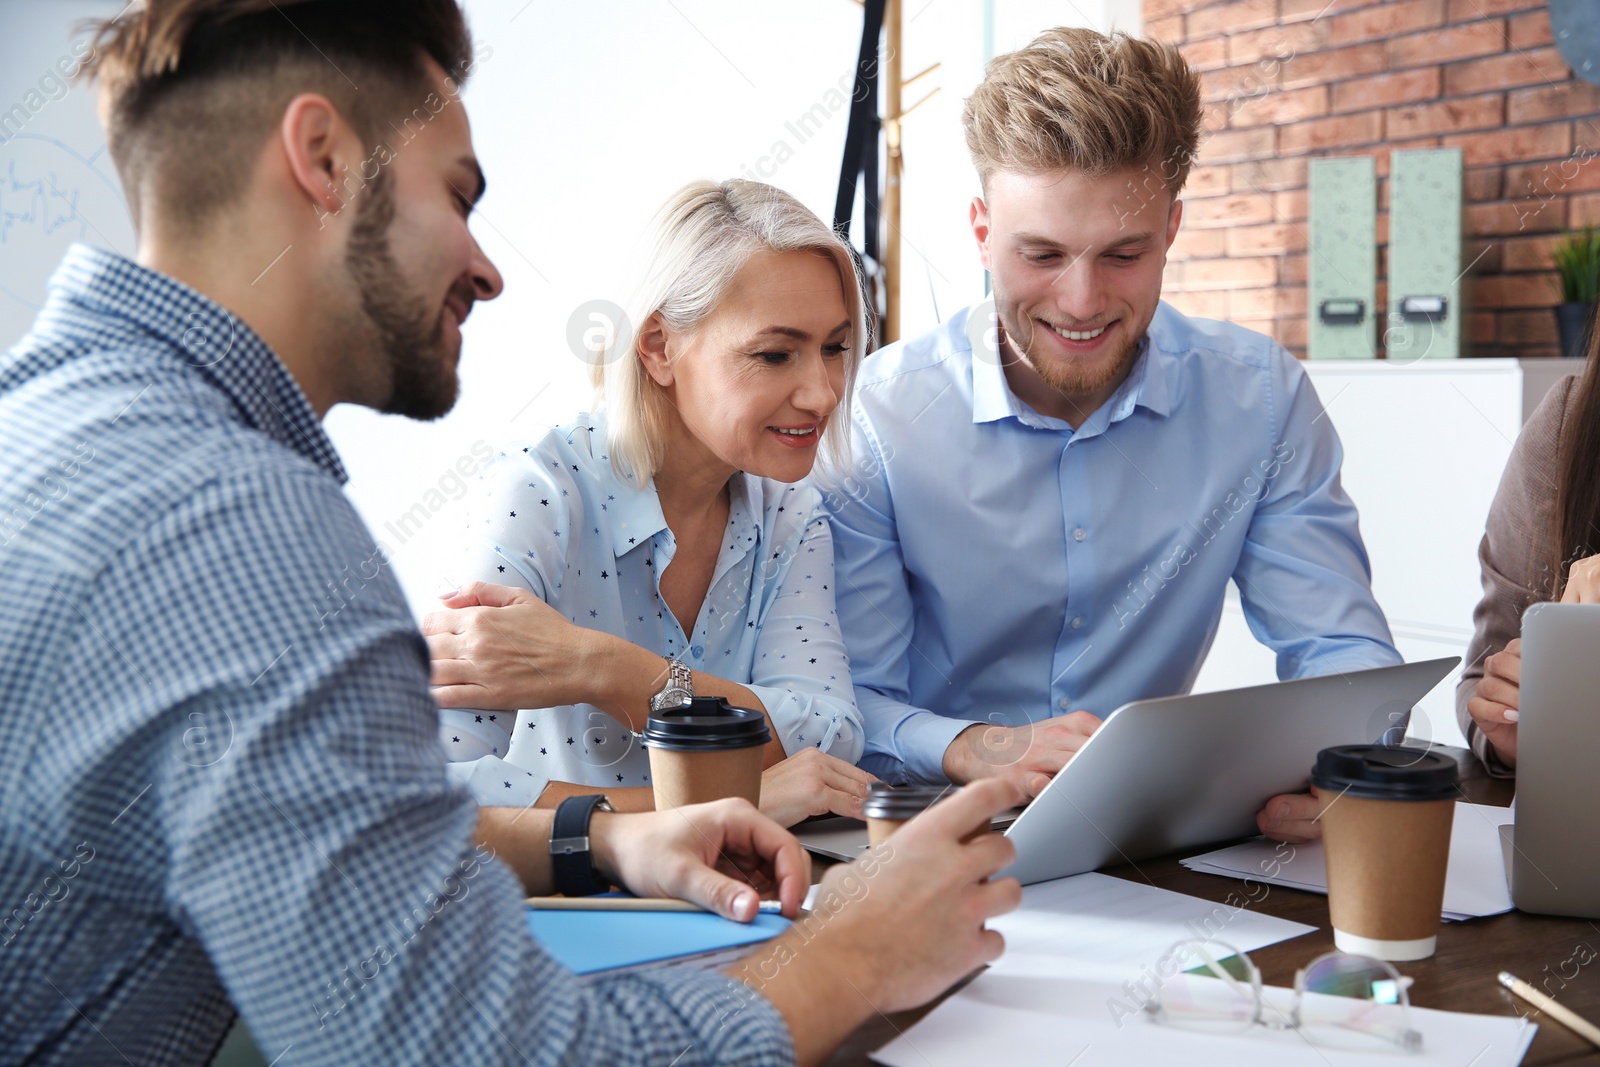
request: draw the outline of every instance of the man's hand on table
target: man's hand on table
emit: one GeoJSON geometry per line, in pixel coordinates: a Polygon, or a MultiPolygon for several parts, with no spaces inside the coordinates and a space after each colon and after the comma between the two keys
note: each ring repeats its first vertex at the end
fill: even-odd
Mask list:
{"type": "MultiPolygon", "coordinates": [[[[1071,760],[1103,722],[1089,711],[1079,711],[1035,723],[1010,728],[978,723],[962,731],[945,751],[943,770],[954,782],[968,782],[988,778],[1001,778],[1017,784],[1029,801],[1043,791],[1057,772],[1071,760]]],[[[1313,792],[1272,797],[1257,815],[1258,828],[1269,838],[1295,844],[1321,839],[1321,800],[1313,792]]]]}
{"type": "Polygon", "coordinates": [[[1004,951],[1003,937],[983,924],[1017,907],[1022,889],[1014,878],[990,880],[1014,859],[1015,849],[1009,839],[989,831],[991,817],[1016,805],[1023,799],[1015,784],[994,778],[967,787],[942,800],[854,862],[831,869],[820,885],[813,911],[801,926],[728,971],[768,998],[788,1022],[800,1065],[818,1063],[867,1018],[921,1005],[1004,951]]]}
{"type": "Polygon", "coordinates": [[[943,770],[952,782],[965,783],[987,778],[1000,778],[1010,781],[1023,791],[1025,801],[1037,796],[1055,775],[1079,750],[1100,726],[1103,720],[1089,712],[1081,710],[1039,722],[1012,727],[976,724],[962,731],[949,745],[943,757],[943,770]]]}
{"type": "Polygon", "coordinates": [[[761,899],[778,899],[785,916],[794,918],[810,885],[810,860],[798,840],[743,799],[728,799],[662,811],[630,815],[595,813],[591,823],[591,844],[597,868],[638,896],[680,898],[700,905],[730,919],[746,923],[756,917],[761,899]]]}
{"type": "Polygon", "coordinates": [[[1257,816],[1257,825],[1261,832],[1269,838],[1293,844],[1302,844],[1322,838],[1320,816],[1324,805],[1314,788],[1311,793],[1276,796],[1268,800],[1257,816]]]}

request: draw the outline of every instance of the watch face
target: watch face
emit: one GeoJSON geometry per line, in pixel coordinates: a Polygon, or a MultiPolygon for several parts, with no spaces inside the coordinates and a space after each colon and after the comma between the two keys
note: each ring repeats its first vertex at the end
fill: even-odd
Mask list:
{"type": "Polygon", "coordinates": [[[652,702],[652,710],[667,710],[676,708],[691,699],[692,694],[689,690],[675,687],[669,687],[657,695],[652,702]]]}

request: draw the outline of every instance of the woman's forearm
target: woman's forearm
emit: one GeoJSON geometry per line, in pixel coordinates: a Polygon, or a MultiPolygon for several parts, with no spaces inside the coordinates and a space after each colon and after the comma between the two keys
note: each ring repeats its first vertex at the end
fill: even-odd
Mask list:
{"type": "MultiPolygon", "coordinates": [[[[605,639],[594,676],[595,694],[588,701],[637,732],[644,729],[649,713],[651,699],[666,686],[669,674],[666,658],[619,637],[602,635],[605,639]]],[[[702,671],[692,671],[693,691],[700,696],[719,696],[736,706],[767,712],[761,699],[746,686],[702,671]]],[[[774,737],[764,752],[763,768],[771,766],[785,757],[785,751],[769,718],[774,737]]]]}
{"type": "Polygon", "coordinates": [[[550,781],[535,803],[535,807],[541,809],[554,809],[565,799],[574,796],[604,794],[616,811],[624,813],[636,813],[654,811],[653,789],[649,787],[628,787],[612,788],[559,781],[550,781]]]}

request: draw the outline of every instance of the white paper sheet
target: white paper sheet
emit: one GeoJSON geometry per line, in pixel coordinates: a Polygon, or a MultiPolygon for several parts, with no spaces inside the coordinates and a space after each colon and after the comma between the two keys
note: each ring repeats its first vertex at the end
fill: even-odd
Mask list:
{"type": "Polygon", "coordinates": [[[990,969],[999,974],[1124,981],[1155,967],[1171,945],[1186,938],[1216,939],[1244,952],[1314,931],[1314,927],[1251,911],[1254,901],[1239,893],[1226,903],[1213,902],[1098,873],[1091,873],[1027,886],[1019,909],[988,923],[1007,939],[1007,951],[990,969]]]}
{"type": "MultiPolygon", "coordinates": [[[[1504,913],[1513,909],[1498,828],[1513,821],[1511,808],[1457,802],[1442,911],[1445,919],[1458,920],[1504,913]]],[[[1183,860],[1184,867],[1204,873],[1290,887],[1327,894],[1326,858],[1321,842],[1292,846],[1261,839],[1183,860]]]]}
{"type": "MultiPolygon", "coordinates": [[[[1026,976],[986,972],[944,1002],[923,1020],[871,1056],[888,1067],[1046,1067],[1120,1067],[1181,1063],[1190,1066],[1251,1067],[1255,1065],[1325,1067],[1373,1067],[1378,1064],[1507,1067],[1520,1063],[1538,1027],[1519,1018],[1475,1015],[1412,1008],[1410,1024],[1424,1035],[1419,1054],[1354,1053],[1313,1047],[1297,1034],[1256,1027],[1240,1035],[1199,1034],[1158,1024],[1136,1011],[1128,1012],[1127,997],[1116,985],[1068,977],[1026,976]]],[[[1289,990],[1269,989],[1268,996],[1285,1007],[1293,1000],[1289,990]]]]}

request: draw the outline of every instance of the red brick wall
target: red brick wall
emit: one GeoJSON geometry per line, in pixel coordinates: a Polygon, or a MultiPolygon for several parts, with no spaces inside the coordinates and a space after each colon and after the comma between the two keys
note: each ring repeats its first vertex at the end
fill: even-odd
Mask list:
{"type": "Polygon", "coordinates": [[[1600,221],[1600,88],[1574,77],[1554,46],[1544,0],[1144,0],[1146,34],[1179,45],[1202,79],[1208,133],[1185,191],[1185,221],[1166,270],[1165,296],[1191,314],[1230,319],[1273,336],[1303,357],[1307,333],[1307,159],[1320,156],[1372,155],[1379,175],[1378,308],[1386,307],[1389,151],[1399,147],[1460,146],[1465,160],[1464,266],[1474,263],[1465,284],[1471,319],[1464,355],[1557,355],[1553,306],[1560,298],[1548,252],[1563,229],[1600,221]]]}

